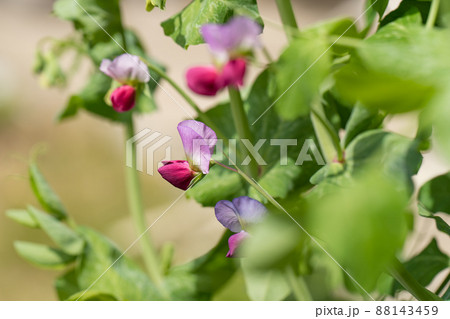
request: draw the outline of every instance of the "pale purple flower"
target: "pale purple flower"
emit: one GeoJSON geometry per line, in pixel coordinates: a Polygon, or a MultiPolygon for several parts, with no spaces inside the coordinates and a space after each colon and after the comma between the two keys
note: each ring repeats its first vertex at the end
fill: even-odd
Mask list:
{"type": "Polygon", "coordinates": [[[262,31],[262,27],[252,19],[242,16],[231,18],[226,24],[206,24],[201,27],[201,33],[206,43],[208,44],[211,51],[219,61],[225,61],[229,56],[240,55],[260,46],[259,38],[258,37],[262,31]]]}
{"type": "Polygon", "coordinates": [[[118,82],[124,84],[130,84],[138,82],[143,83],[149,82],[150,78],[149,71],[147,66],[138,56],[132,55],[126,53],[116,57],[114,60],[104,59],[100,66],[100,71],[101,71],[118,82]]]}
{"type": "Polygon", "coordinates": [[[174,161],[167,161],[163,162],[163,166],[158,169],[158,171],[164,179],[176,187],[184,190],[188,189],[192,180],[200,174],[208,174],[211,160],[214,149],[217,142],[217,137],[214,131],[203,123],[193,120],[187,120],[178,124],[178,129],[183,145],[187,159],[187,161],[178,160],[174,161]]]}
{"type": "Polygon", "coordinates": [[[215,206],[215,214],[217,219],[223,226],[236,233],[229,238],[229,251],[226,257],[235,257],[235,251],[239,245],[245,238],[249,236],[245,229],[250,225],[257,223],[266,215],[267,211],[266,207],[263,204],[256,200],[246,196],[242,196],[234,199],[232,201],[224,200],[218,202],[215,206]]]}

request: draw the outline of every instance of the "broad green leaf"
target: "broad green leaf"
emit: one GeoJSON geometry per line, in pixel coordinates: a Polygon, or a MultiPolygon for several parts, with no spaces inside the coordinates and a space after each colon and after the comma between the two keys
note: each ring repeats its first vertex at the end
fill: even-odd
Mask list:
{"type": "Polygon", "coordinates": [[[154,7],[157,7],[161,9],[162,10],[164,10],[166,2],[166,0],[146,0],[146,10],[150,12],[151,11],[152,11],[154,7]]]}
{"type": "Polygon", "coordinates": [[[43,176],[37,166],[33,161],[29,166],[29,173],[30,183],[34,193],[37,198],[42,206],[50,213],[59,219],[65,219],[67,215],[66,211],[60,199],[52,189],[43,176]]]}
{"type": "Polygon", "coordinates": [[[227,170],[216,165],[210,169],[209,174],[204,177],[200,182],[186,192],[186,197],[194,199],[203,206],[214,206],[219,201],[225,199],[229,199],[229,200],[242,195],[243,187],[243,182],[238,174],[227,170]]]}
{"type": "Polygon", "coordinates": [[[14,242],[14,247],[18,254],[23,258],[34,265],[38,267],[52,269],[62,269],[75,260],[75,257],[67,254],[60,250],[40,244],[20,241],[14,242]]]}
{"type": "MultiPolygon", "coordinates": [[[[294,187],[294,181],[297,179],[301,172],[301,167],[296,165],[294,160],[290,158],[286,158],[286,163],[282,164],[278,163],[274,166],[258,181],[259,185],[265,189],[272,197],[277,198],[285,198],[288,194],[294,187]]],[[[262,202],[266,203],[267,199],[260,194],[256,189],[250,188],[249,192],[249,196],[262,202]]]]}
{"type": "Polygon", "coordinates": [[[391,177],[395,177],[398,182],[402,183],[407,189],[412,190],[413,184],[410,177],[416,174],[422,162],[422,156],[418,149],[418,143],[415,141],[397,134],[378,130],[371,130],[359,135],[349,144],[346,150],[346,171],[353,175],[362,174],[369,167],[376,168],[379,172],[391,177]]]}
{"type": "Polygon", "coordinates": [[[256,0],[194,0],[189,4],[180,12],[176,14],[161,24],[164,30],[164,34],[171,37],[177,44],[184,48],[189,46],[203,43],[203,39],[200,33],[199,29],[203,24],[212,23],[220,24],[224,23],[231,17],[237,15],[245,15],[262,22],[259,16],[256,0]]]}
{"type": "Polygon", "coordinates": [[[76,267],[76,282],[80,292],[84,291],[96,281],[95,285],[91,287],[94,291],[100,292],[105,295],[112,296],[118,300],[160,300],[161,298],[156,292],[154,287],[145,273],[125,255],[124,257],[119,249],[107,239],[95,231],[85,227],[79,227],[78,231],[83,237],[86,242],[86,246],[83,253],[80,257],[80,262],[76,267]]]}
{"type": "Polygon", "coordinates": [[[222,237],[214,248],[206,254],[186,264],[172,268],[169,272],[166,281],[166,285],[170,288],[173,300],[211,300],[212,296],[227,283],[236,271],[236,263],[231,259],[225,257],[228,250],[228,238],[233,234],[227,231],[222,237]]]}
{"type": "Polygon", "coordinates": [[[434,214],[440,212],[450,214],[450,173],[448,173],[434,178],[429,181],[422,186],[419,192],[418,198],[421,204],[429,211],[434,214]]]}
{"type": "MultiPolygon", "coordinates": [[[[450,258],[439,250],[436,239],[433,239],[425,249],[417,255],[412,258],[404,264],[405,267],[410,273],[422,286],[426,286],[431,283],[431,282],[438,273],[450,266],[450,258]]],[[[392,290],[393,294],[394,293],[401,288],[400,284],[395,281],[392,290]]]]}
{"type": "Polygon", "coordinates": [[[20,224],[31,228],[39,228],[39,223],[32,216],[27,210],[20,210],[12,209],[6,211],[6,216],[20,224]]]}
{"type": "Polygon", "coordinates": [[[117,299],[112,295],[98,291],[94,291],[88,290],[90,291],[84,292],[85,291],[72,295],[66,300],[71,301],[117,301],[117,299]]]}
{"type": "Polygon", "coordinates": [[[353,178],[343,176],[325,180],[314,189],[308,196],[308,216],[305,227],[340,264],[347,271],[369,292],[374,288],[379,276],[392,261],[396,254],[402,247],[408,231],[409,218],[407,213],[408,197],[404,190],[397,186],[398,182],[394,179],[386,177],[375,170],[372,170],[353,178]]]}
{"type": "Polygon", "coordinates": [[[381,20],[389,3],[389,0],[369,0],[369,5],[372,5],[372,8],[379,14],[380,20],[381,20]]]}
{"type": "Polygon", "coordinates": [[[389,13],[380,23],[380,27],[383,27],[397,20],[408,16],[417,13],[415,12],[420,12],[421,22],[425,23],[427,19],[429,13],[431,1],[427,0],[403,0],[397,9],[389,13]]]}
{"type": "Polygon", "coordinates": [[[256,301],[278,301],[283,300],[290,294],[291,290],[284,274],[281,270],[277,269],[257,270],[247,266],[247,260],[242,258],[242,268],[246,285],[247,293],[251,300],[256,301]]]}
{"type": "Polygon", "coordinates": [[[361,106],[355,106],[352,111],[351,115],[347,123],[345,128],[344,147],[347,147],[350,142],[356,137],[363,132],[370,130],[379,128],[383,122],[384,116],[378,112],[369,110],[361,106]]]}
{"type": "Polygon", "coordinates": [[[281,118],[287,120],[293,120],[308,113],[312,103],[320,97],[320,88],[330,69],[331,65],[330,55],[326,53],[329,45],[325,40],[323,35],[308,34],[292,41],[289,46],[281,55],[278,61],[273,65],[276,84],[276,88],[274,106],[281,118]]]}
{"type": "Polygon", "coordinates": [[[55,280],[54,284],[59,300],[67,300],[71,296],[81,291],[81,289],[78,285],[77,278],[78,273],[76,268],[72,268],[62,275],[55,280]]]}
{"type": "Polygon", "coordinates": [[[78,234],[63,223],[54,217],[39,210],[29,205],[28,211],[37,222],[44,232],[67,254],[76,256],[80,254],[83,250],[84,245],[84,241],[78,234]]]}

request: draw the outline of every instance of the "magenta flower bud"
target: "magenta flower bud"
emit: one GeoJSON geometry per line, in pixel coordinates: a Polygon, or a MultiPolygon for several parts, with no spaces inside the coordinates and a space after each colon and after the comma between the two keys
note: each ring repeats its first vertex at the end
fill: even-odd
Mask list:
{"type": "Polygon", "coordinates": [[[259,38],[258,37],[262,31],[262,27],[252,19],[241,16],[233,18],[225,24],[207,24],[202,26],[200,31],[206,43],[208,44],[211,51],[221,63],[230,58],[243,55],[255,48],[260,46],[259,38]]]}
{"type": "Polygon", "coordinates": [[[228,243],[229,245],[229,250],[227,254],[226,255],[227,258],[233,258],[238,257],[238,248],[241,244],[249,235],[246,231],[242,231],[229,237],[228,243]]]}
{"type": "Polygon", "coordinates": [[[113,108],[118,112],[125,112],[131,110],[135,105],[136,91],[134,87],[128,85],[124,85],[117,88],[112,92],[110,97],[112,104],[113,108]]]}
{"type": "Polygon", "coordinates": [[[246,196],[242,196],[234,199],[232,201],[224,200],[218,202],[215,206],[215,213],[216,217],[221,224],[233,232],[238,233],[229,237],[229,251],[225,257],[235,257],[235,251],[244,239],[250,235],[245,230],[247,226],[257,223],[264,217],[267,211],[263,204],[256,200],[246,196]]]}
{"type": "Polygon", "coordinates": [[[198,173],[192,170],[189,165],[188,161],[178,160],[173,161],[163,161],[163,166],[158,169],[158,171],[162,177],[174,186],[183,190],[187,190],[192,180],[198,173]]]}
{"type": "Polygon", "coordinates": [[[118,82],[123,84],[140,83],[144,83],[149,82],[150,78],[149,70],[147,66],[138,56],[132,55],[126,53],[117,57],[113,60],[105,59],[101,62],[100,71],[101,71],[118,82]]]}
{"type": "Polygon", "coordinates": [[[238,87],[243,85],[243,80],[245,75],[246,69],[246,63],[245,59],[239,58],[241,59],[232,60],[227,63],[224,67],[221,74],[222,79],[225,86],[231,86],[238,87]]]}
{"type": "Polygon", "coordinates": [[[206,67],[194,67],[189,69],[186,74],[187,84],[190,89],[194,92],[201,95],[212,96],[216,95],[219,90],[223,88],[223,81],[217,69],[211,66],[206,67]]]}

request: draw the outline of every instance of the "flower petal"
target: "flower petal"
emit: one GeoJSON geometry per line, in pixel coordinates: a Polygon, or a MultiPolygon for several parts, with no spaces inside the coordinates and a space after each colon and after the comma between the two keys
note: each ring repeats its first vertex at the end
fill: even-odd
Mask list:
{"type": "Polygon", "coordinates": [[[253,20],[243,16],[235,17],[223,25],[213,24],[206,24],[201,27],[201,33],[205,41],[209,46],[212,53],[223,59],[223,56],[238,51],[248,51],[260,45],[258,37],[262,30],[261,26],[253,20]]]}
{"type": "Polygon", "coordinates": [[[112,78],[121,83],[126,83],[135,81],[144,83],[149,81],[150,79],[149,71],[147,66],[138,56],[127,54],[125,53],[117,57],[112,61],[106,59],[102,61],[100,68],[101,71],[112,78]]]}
{"type": "Polygon", "coordinates": [[[208,96],[212,96],[216,95],[219,90],[223,88],[222,80],[218,71],[214,67],[210,66],[205,67],[201,66],[202,67],[194,67],[189,69],[186,74],[186,78],[188,87],[194,92],[198,94],[208,96]]]}
{"type": "Polygon", "coordinates": [[[112,104],[113,108],[118,112],[125,112],[131,110],[135,106],[135,102],[136,90],[131,86],[127,85],[123,85],[115,89],[112,93],[110,97],[112,104]]]}
{"type": "Polygon", "coordinates": [[[177,160],[175,161],[166,161],[162,162],[163,166],[158,169],[158,171],[162,177],[174,186],[183,190],[188,190],[191,181],[195,177],[196,173],[191,170],[187,161],[177,160]]]}
{"type": "Polygon", "coordinates": [[[178,124],[177,128],[181,138],[186,155],[193,169],[199,170],[206,175],[209,171],[210,161],[217,141],[217,137],[214,131],[202,122],[191,120],[187,120],[178,124]]]}
{"type": "Polygon", "coordinates": [[[225,200],[223,200],[218,202],[215,206],[215,215],[218,221],[225,227],[229,229],[233,232],[239,232],[242,230],[236,210],[232,202],[225,200]]]}
{"type": "Polygon", "coordinates": [[[239,257],[238,256],[238,249],[241,244],[249,235],[246,231],[242,231],[229,237],[228,243],[229,245],[229,250],[226,256],[226,257],[231,258],[239,257]]]}
{"type": "Polygon", "coordinates": [[[246,70],[246,63],[245,59],[236,59],[228,62],[224,67],[222,71],[221,76],[223,80],[225,86],[231,85],[237,87],[243,85],[243,80],[246,70]]]}
{"type": "Polygon", "coordinates": [[[238,214],[240,219],[244,224],[244,228],[246,224],[250,224],[258,222],[262,219],[267,212],[266,208],[263,204],[256,200],[246,196],[235,198],[232,202],[238,214]]]}

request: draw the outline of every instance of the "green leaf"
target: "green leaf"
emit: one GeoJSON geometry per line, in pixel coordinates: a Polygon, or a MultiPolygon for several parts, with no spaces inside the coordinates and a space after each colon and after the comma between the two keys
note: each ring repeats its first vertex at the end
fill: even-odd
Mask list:
{"type": "Polygon", "coordinates": [[[447,28],[450,27],[450,2],[446,1],[442,1],[441,4],[440,11],[440,15],[442,24],[446,26],[447,28]]]}
{"type": "Polygon", "coordinates": [[[80,257],[80,261],[76,268],[76,283],[79,288],[79,292],[83,292],[95,282],[95,285],[91,287],[93,291],[100,292],[104,295],[111,296],[118,300],[161,300],[151,282],[144,272],[126,256],[123,256],[119,249],[107,239],[95,231],[85,227],[80,227],[76,230],[83,236],[86,246],[83,253],[80,257]]]}
{"type": "Polygon", "coordinates": [[[263,271],[254,269],[250,266],[247,265],[247,259],[242,259],[242,268],[246,285],[247,293],[251,300],[256,301],[278,301],[283,300],[290,294],[291,290],[283,272],[278,269],[268,269],[263,271]]]}
{"type": "Polygon", "coordinates": [[[207,175],[191,189],[186,192],[186,197],[194,199],[203,206],[214,206],[219,200],[228,199],[230,200],[241,195],[242,195],[243,182],[238,174],[225,169],[216,165],[210,169],[209,175],[207,175]]]}
{"type": "Polygon", "coordinates": [[[400,4],[397,9],[389,13],[381,22],[379,27],[383,27],[401,18],[406,17],[409,15],[415,14],[416,12],[420,12],[420,18],[421,23],[425,23],[427,19],[429,13],[431,1],[425,0],[403,0],[400,4]]]}
{"type": "Polygon", "coordinates": [[[200,44],[204,42],[199,30],[202,25],[210,23],[223,24],[231,17],[237,15],[245,15],[256,20],[261,23],[262,22],[259,16],[256,0],[193,0],[190,4],[185,7],[182,11],[176,14],[161,24],[164,30],[164,34],[171,37],[177,44],[184,48],[188,48],[188,46],[193,45],[200,44]]]}
{"type": "MultiPolygon", "coordinates": [[[[278,163],[269,170],[259,181],[260,186],[264,188],[272,197],[277,198],[285,198],[288,194],[294,187],[294,181],[297,179],[301,172],[301,167],[296,165],[294,160],[290,158],[286,158],[286,164],[280,165],[282,164],[278,163]]],[[[260,194],[256,189],[250,188],[249,192],[249,196],[262,202],[266,203],[267,199],[260,194]]]]}
{"type": "Polygon", "coordinates": [[[369,4],[373,6],[372,7],[379,15],[381,21],[389,2],[389,0],[369,0],[369,4]]]}
{"type": "Polygon", "coordinates": [[[109,105],[105,104],[105,97],[111,86],[111,79],[105,75],[99,72],[93,74],[84,88],[79,94],[71,96],[66,107],[58,117],[59,121],[66,119],[76,114],[78,109],[84,109],[91,113],[116,122],[126,122],[131,115],[131,112],[121,113],[117,112],[109,105]]]}
{"type": "Polygon", "coordinates": [[[66,211],[60,199],[52,189],[43,176],[37,166],[33,161],[29,166],[29,173],[30,183],[34,193],[37,198],[42,206],[50,213],[59,219],[66,219],[67,215],[66,211]]]}
{"type": "Polygon", "coordinates": [[[356,137],[360,134],[366,131],[379,128],[384,120],[384,116],[377,112],[369,110],[361,106],[355,106],[352,111],[351,115],[346,125],[345,129],[344,146],[347,147],[350,142],[356,137]]]}
{"type": "MultiPolygon", "coordinates": [[[[121,21],[121,14],[118,0],[100,1],[102,0],[78,0],[77,2],[70,0],[59,0],[54,3],[53,10],[54,14],[61,19],[73,22],[75,29],[82,34],[85,44],[86,42],[91,53],[97,46],[103,46],[114,41],[109,37],[111,36],[119,43],[123,45],[122,35],[124,31],[121,21]],[[107,34],[104,30],[108,30],[107,34]]],[[[96,65],[100,64],[102,58],[112,58],[122,51],[119,46],[115,45],[115,52],[110,52],[110,55],[101,57],[91,54],[96,65]]]]}
{"type": "Polygon", "coordinates": [[[28,242],[16,241],[14,243],[14,247],[18,254],[23,258],[35,266],[47,269],[62,269],[75,260],[75,257],[70,255],[66,254],[62,251],[45,245],[28,242]]]}
{"type": "Polygon", "coordinates": [[[166,2],[166,0],[146,0],[146,11],[150,12],[151,11],[152,11],[154,7],[157,7],[161,9],[162,10],[164,10],[166,2]]]}
{"type": "Polygon", "coordinates": [[[92,291],[90,290],[86,292],[87,293],[81,292],[73,295],[66,299],[69,301],[117,301],[117,299],[112,295],[105,293],[97,291],[92,291]]]}
{"type": "Polygon", "coordinates": [[[19,210],[13,209],[15,210],[7,210],[6,212],[6,216],[20,224],[31,228],[39,228],[39,224],[27,210],[19,210]]]}
{"type": "Polygon", "coordinates": [[[54,217],[39,210],[29,205],[28,211],[37,222],[44,232],[67,254],[76,256],[80,254],[83,250],[84,245],[84,241],[79,235],[64,224],[60,221],[54,217]]]}
{"type": "Polygon", "coordinates": [[[396,254],[401,248],[408,232],[409,216],[407,212],[408,202],[408,197],[396,180],[381,174],[376,170],[366,170],[364,174],[360,174],[353,178],[343,175],[328,179],[319,184],[308,196],[308,215],[305,226],[310,232],[339,263],[347,271],[369,292],[374,288],[379,276],[392,261],[396,254]]]}
{"type": "MultiPolygon", "coordinates": [[[[433,239],[425,249],[417,255],[412,258],[404,264],[405,267],[410,273],[422,286],[426,286],[431,283],[431,282],[438,273],[450,266],[450,260],[448,256],[441,252],[437,244],[436,239],[433,239]]],[[[400,284],[395,281],[392,289],[393,293],[394,293],[401,288],[400,284]]]]}
{"type": "Polygon", "coordinates": [[[448,173],[434,178],[429,181],[422,186],[419,192],[418,198],[421,204],[429,211],[434,214],[440,212],[450,214],[450,173],[448,173]]]}
{"type": "Polygon", "coordinates": [[[168,275],[166,283],[170,287],[172,298],[175,300],[211,300],[212,296],[224,286],[236,272],[236,263],[231,259],[225,257],[228,250],[228,239],[232,233],[228,230],[222,237],[214,248],[206,254],[186,264],[172,268],[168,275]]]}
{"type": "Polygon", "coordinates": [[[409,190],[413,190],[413,185],[411,177],[417,173],[422,161],[422,156],[419,151],[417,141],[412,140],[397,134],[378,130],[371,130],[359,135],[350,143],[346,150],[346,171],[353,175],[364,173],[367,167],[377,168],[378,172],[382,172],[387,176],[392,176],[409,190]]]}
{"type": "Polygon", "coordinates": [[[330,69],[331,65],[330,57],[327,53],[328,44],[325,40],[323,36],[308,34],[292,41],[287,49],[282,54],[279,59],[273,66],[275,75],[276,87],[276,98],[274,106],[281,118],[285,120],[293,120],[308,113],[312,103],[320,97],[320,88],[330,69]]]}

